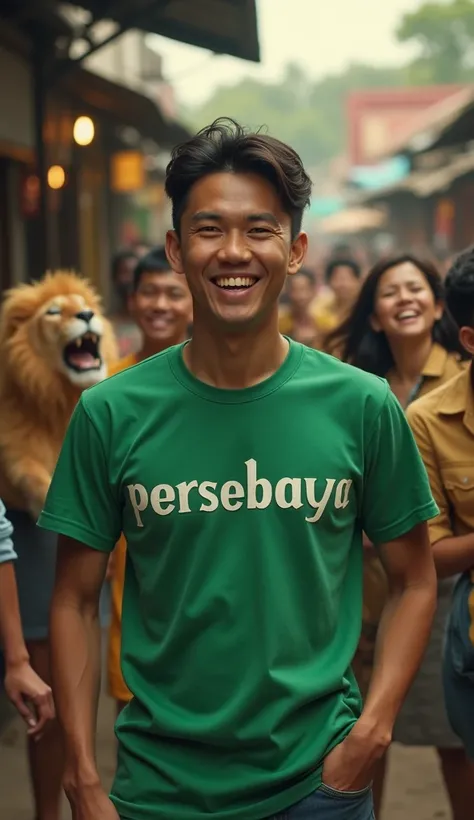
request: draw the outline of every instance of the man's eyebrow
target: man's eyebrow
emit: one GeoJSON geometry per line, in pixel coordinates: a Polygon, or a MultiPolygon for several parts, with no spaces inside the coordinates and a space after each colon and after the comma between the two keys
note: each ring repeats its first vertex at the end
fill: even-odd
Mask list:
{"type": "Polygon", "coordinates": [[[200,211],[195,213],[192,217],[192,221],[196,222],[208,220],[213,221],[218,221],[222,219],[221,215],[215,212],[205,211],[200,211]]]}
{"type": "MultiPolygon", "coordinates": [[[[276,227],[280,227],[280,224],[275,216],[270,212],[261,212],[259,213],[254,213],[250,214],[245,218],[249,222],[268,222],[276,227]]],[[[207,211],[197,211],[191,218],[193,222],[212,221],[218,222],[223,220],[223,216],[217,212],[207,211]]]]}
{"type": "Polygon", "coordinates": [[[276,217],[270,212],[264,212],[251,214],[247,217],[247,221],[254,222],[269,222],[276,227],[280,227],[280,224],[276,217]]]}

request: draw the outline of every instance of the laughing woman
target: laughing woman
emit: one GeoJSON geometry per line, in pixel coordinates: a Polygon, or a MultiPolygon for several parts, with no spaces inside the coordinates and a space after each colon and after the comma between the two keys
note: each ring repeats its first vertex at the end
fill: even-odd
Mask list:
{"type": "MultiPolygon", "coordinates": [[[[434,266],[411,255],[404,255],[377,263],[367,276],[350,316],[327,340],[326,350],[355,366],[387,379],[392,390],[405,408],[415,399],[436,388],[455,375],[465,366],[455,324],[444,309],[442,282],[434,266]]],[[[455,810],[461,795],[470,794],[469,806],[474,802],[473,773],[458,739],[450,728],[444,707],[441,676],[442,641],[454,579],[439,581],[438,608],[430,644],[420,671],[407,698],[396,728],[394,739],[409,746],[433,746],[437,748],[447,789],[451,799],[454,820],[465,816],[455,810]]],[[[376,636],[387,593],[385,573],[372,545],[367,544],[364,559],[364,596],[362,638],[353,665],[363,696],[367,693],[373,668],[376,636]]],[[[374,785],[374,798],[378,818],[382,800],[384,771],[382,767],[374,785]]]]}

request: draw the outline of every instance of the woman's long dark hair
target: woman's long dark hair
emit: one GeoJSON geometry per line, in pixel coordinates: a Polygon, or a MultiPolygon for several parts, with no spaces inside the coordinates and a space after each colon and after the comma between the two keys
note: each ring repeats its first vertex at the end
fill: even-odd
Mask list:
{"type": "MultiPolygon", "coordinates": [[[[444,289],[442,280],[435,266],[429,261],[420,259],[411,254],[404,254],[377,262],[371,269],[362,286],[357,300],[348,318],[328,336],[324,347],[327,352],[336,353],[345,361],[359,368],[384,378],[394,365],[394,359],[387,338],[383,332],[377,332],[372,328],[370,319],[374,312],[377,286],[384,273],[394,267],[410,262],[423,274],[429,285],[437,302],[444,302],[444,289]]],[[[435,322],[433,329],[433,339],[449,352],[459,353],[462,358],[468,358],[459,341],[457,325],[445,307],[441,319],[435,322]]]]}

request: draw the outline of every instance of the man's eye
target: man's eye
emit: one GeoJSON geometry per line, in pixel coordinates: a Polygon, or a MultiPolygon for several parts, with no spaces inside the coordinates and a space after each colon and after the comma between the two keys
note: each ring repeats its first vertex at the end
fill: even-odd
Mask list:
{"type": "Polygon", "coordinates": [[[269,228],[265,227],[256,227],[251,229],[250,233],[254,233],[267,234],[271,232],[269,228]]]}
{"type": "Polygon", "coordinates": [[[199,233],[206,232],[206,233],[211,232],[219,232],[219,228],[216,226],[208,225],[210,226],[201,226],[198,230],[199,233]]]}

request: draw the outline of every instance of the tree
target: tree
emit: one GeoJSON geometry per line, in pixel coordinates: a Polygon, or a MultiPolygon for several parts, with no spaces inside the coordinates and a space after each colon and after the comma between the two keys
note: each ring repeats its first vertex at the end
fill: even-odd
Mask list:
{"type": "Polygon", "coordinates": [[[330,157],[342,152],[346,146],[347,130],[346,110],[349,95],[352,91],[396,87],[404,84],[405,75],[403,69],[395,68],[381,68],[360,64],[351,64],[344,72],[324,78],[314,84],[309,100],[310,109],[315,109],[323,113],[325,122],[324,137],[324,157],[330,157]]]}
{"type": "Polygon", "coordinates": [[[282,81],[278,83],[266,83],[246,78],[234,86],[219,87],[208,101],[198,108],[187,112],[186,119],[193,128],[200,128],[221,116],[229,116],[250,127],[266,127],[270,133],[291,144],[300,154],[304,162],[309,166],[316,165],[344,151],[346,136],[345,107],[347,94],[353,89],[399,85],[401,80],[400,69],[377,69],[369,66],[352,65],[343,73],[325,78],[315,83],[310,80],[300,66],[292,63],[286,67],[282,81]]]}
{"type": "Polygon", "coordinates": [[[325,126],[322,113],[308,108],[307,101],[311,91],[311,85],[302,69],[293,63],[286,68],[283,80],[279,83],[266,83],[251,79],[245,79],[234,86],[222,86],[217,89],[209,100],[201,106],[188,114],[188,118],[194,127],[202,127],[220,116],[228,116],[252,128],[263,127],[280,138],[289,142],[299,151],[305,160],[315,154],[320,153],[324,140],[324,132],[325,126]]]}
{"type": "Polygon", "coordinates": [[[470,0],[453,0],[448,4],[429,2],[420,7],[417,11],[404,15],[397,31],[397,37],[400,42],[419,44],[419,55],[409,68],[409,78],[414,84],[441,83],[459,83],[472,81],[474,77],[474,3],[470,0]]]}
{"type": "Polygon", "coordinates": [[[219,87],[207,102],[187,113],[186,119],[192,128],[202,127],[220,116],[230,116],[250,127],[266,125],[269,131],[294,146],[307,166],[315,166],[345,151],[347,135],[346,114],[347,97],[353,91],[396,86],[474,82],[474,0],[452,0],[447,4],[428,2],[415,12],[404,15],[397,32],[399,42],[419,44],[419,54],[415,61],[401,68],[379,67],[362,64],[352,64],[343,72],[313,82],[298,64],[292,63],[287,66],[281,82],[265,83],[245,78],[234,87],[219,87]]]}

